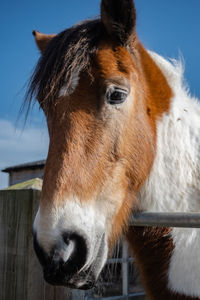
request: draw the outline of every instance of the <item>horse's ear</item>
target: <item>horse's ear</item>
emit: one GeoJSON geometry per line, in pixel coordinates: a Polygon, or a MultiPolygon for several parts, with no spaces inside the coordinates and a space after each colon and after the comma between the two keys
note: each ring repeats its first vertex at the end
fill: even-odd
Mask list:
{"type": "Polygon", "coordinates": [[[111,37],[113,39],[121,44],[126,45],[134,38],[135,34],[136,19],[136,15],[135,6],[133,0],[102,0],[101,3],[101,18],[107,32],[111,37]]]}
{"type": "Polygon", "coordinates": [[[41,33],[35,30],[31,33],[34,35],[36,44],[37,44],[37,46],[41,53],[44,53],[46,47],[48,43],[55,35],[56,34],[52,34],[50,35],[41,33]]]}

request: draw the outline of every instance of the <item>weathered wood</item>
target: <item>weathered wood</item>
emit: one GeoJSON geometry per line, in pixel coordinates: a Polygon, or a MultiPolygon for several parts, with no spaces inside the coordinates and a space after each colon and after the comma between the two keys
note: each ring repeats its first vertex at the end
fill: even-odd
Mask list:
{"type": "Polygon", "coordinates": [[[3,189],[6,190],[25,190],[30,189],[37,190],[41,191],[43,182],[43,180],[39,178],[35,178],[24,182],[21,182],[17,184],[7,187],[9,188],[3,189]]]}
{"type": "Polygon", "coordinates": [[[62,299],[67,300],[71,300],[71,291],[66,288],[52,287],[44,282],[42,272],[33,250],[32,241],[32,225],[38,206],[41,192],[37,190],[12,190],[8,191],[0,191],[0,300],[58,300],[62,299]]]}

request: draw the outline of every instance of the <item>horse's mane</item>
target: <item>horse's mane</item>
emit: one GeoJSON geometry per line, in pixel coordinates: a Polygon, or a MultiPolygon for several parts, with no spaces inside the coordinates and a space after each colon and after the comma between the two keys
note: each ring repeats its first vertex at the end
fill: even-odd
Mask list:
{"type": "Polygon", "coordinates": [[[30,80],[29,87],[24,101],[30,106],[33,99],[38,98],[41,106],[48,110],[49,104],[55,103],[55,99],[58,98],[59,92],[64,84],[65,86],[66,93],[70,94],[73,90],[73,80],[76,80],[81,71],[88,69],[89,71],[91,54],[96,52],[103,26],[99,19],[94,19],[96,20],[85,21],[74,26],[62,32],[54,37],[48,44],[44,52],[41,56],[30,80]]]}

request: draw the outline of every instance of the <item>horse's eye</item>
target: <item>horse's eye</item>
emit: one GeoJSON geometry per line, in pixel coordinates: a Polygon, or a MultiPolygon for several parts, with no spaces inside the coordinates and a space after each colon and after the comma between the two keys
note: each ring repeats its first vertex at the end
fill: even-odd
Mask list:
{"type": "Polygon", "coordinates": [[[117,88],[111,89],[107,92],[106,99],[107,97],[107,102],[112,105],[119,104],[123,103],[126,99],[128,94],[127,91],[117,88]]]}

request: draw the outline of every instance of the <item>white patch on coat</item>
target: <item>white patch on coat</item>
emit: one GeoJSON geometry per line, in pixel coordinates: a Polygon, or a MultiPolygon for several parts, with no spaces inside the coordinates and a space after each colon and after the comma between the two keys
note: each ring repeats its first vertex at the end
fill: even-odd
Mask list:
{"type": "Polygon", "coordinates": [[[173,230],[172,235],[175,246],[173,254],[170,261],[170,265],[168,274],[169,282],[168,284],[169,288],[175,292],[178,292],[188,296],[196,297],[200,297],[200,229],[183,229],[177,228],[173,230]]]}
{"type": "MultiPolygon", "coordinates": [[[[139,198],[142,210],[156,212],[200,212],[200,105],[196,99],[189,96],[187,89],[183,84],[181,64],[176,63],[176,66],[155,53],[149,52],[166,77],[173,91],[174,95],[169,113],[164,114],[157,124],[157,152],[152,170],[148,178],[139,193],[139,198]]],[[[172,234],[175,247],[171,258],[169,272],[168,276],[169,280],[169,288],[174,291],[190,296],[195,296],[200,297],[200,257],[199,253],[200,247],[200,233],[199,229],[173,229],[172,234]]]]}

